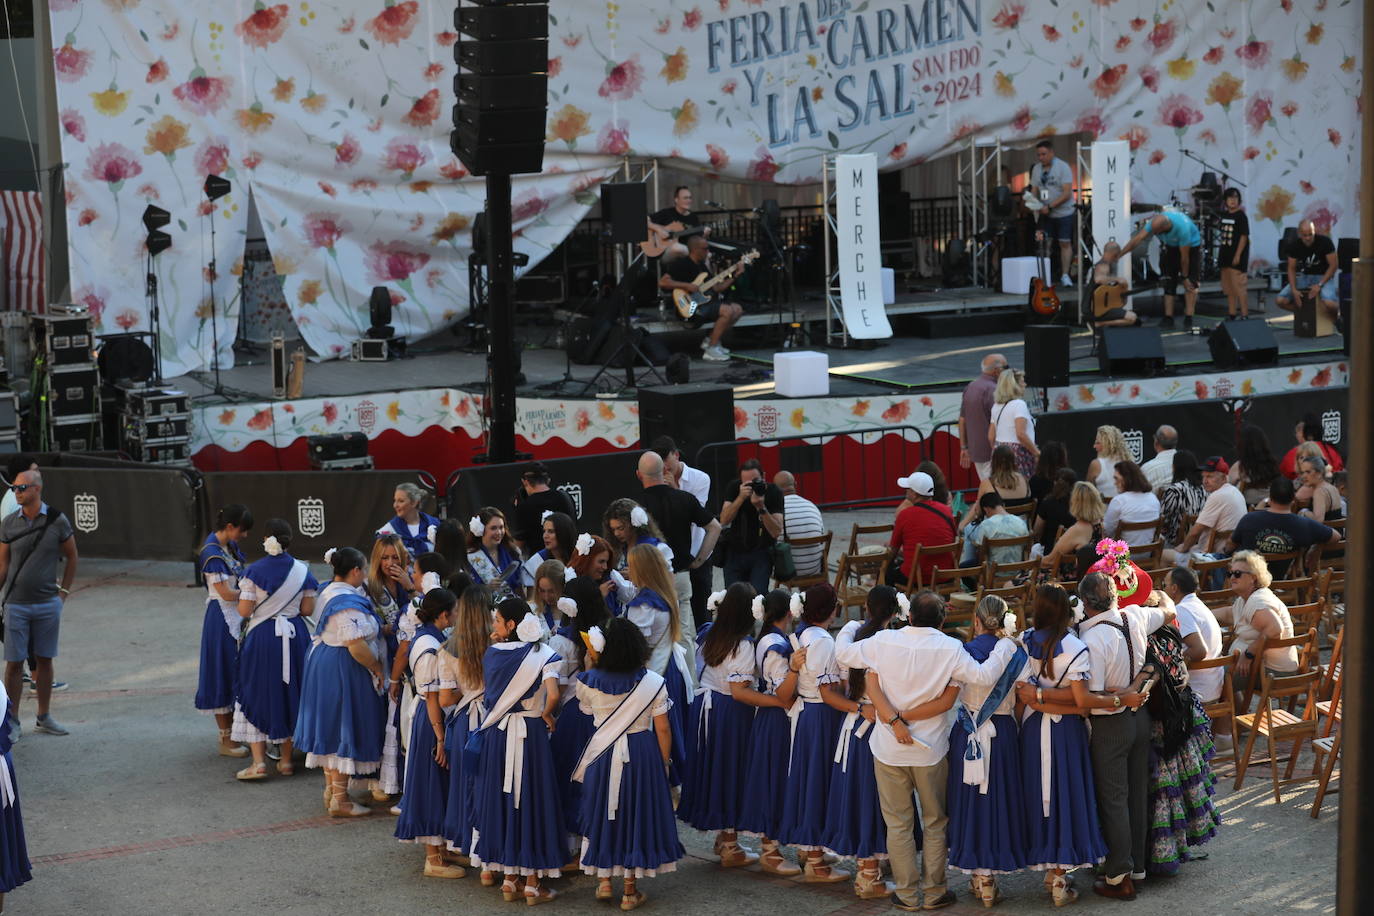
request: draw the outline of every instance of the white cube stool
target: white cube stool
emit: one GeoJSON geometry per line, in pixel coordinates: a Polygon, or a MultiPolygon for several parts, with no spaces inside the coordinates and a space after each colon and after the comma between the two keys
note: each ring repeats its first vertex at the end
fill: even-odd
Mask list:
{"type": "Polygon", "coordinates": [[[880,268],[881,277],[883,302],[884,305],[891,305],[895,303],[895,270],[891,268],[880,268]]]}
{"type": "MultiPolygon", "coordinates": [[[[1002,293],[1022,295],[1029,292],[1031,280],[1041,274],[1037,270],[1036,258],[1031,256],[1004,258],[1002,262],[1002,293]]],[[[1043,275],[1049,282],[1054,282],[1049,258],[1042,259],[1043,275]]]]}
{"type": "Polygon", "coordinates": [[[774,355],[774,383],[777,394],[788,397],[805,397],[824,396],[829,395],[828,354],[812,351],[783,351],[774,355]]]}

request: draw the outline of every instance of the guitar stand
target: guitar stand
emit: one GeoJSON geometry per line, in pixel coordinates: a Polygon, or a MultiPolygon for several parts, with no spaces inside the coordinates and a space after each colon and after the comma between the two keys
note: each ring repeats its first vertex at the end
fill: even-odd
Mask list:
{"type": "Polygon", "coordinates": [[[624,354],[625,362],[625,382],[622,390],[639,388],[642,379],[652,376],[659,385],[666,385],[666,381],[636,341],[631,327],[632,293],[635,285],[648,270],[645,256],[642,252],[634,258],[626,269],[613,295],[619,297],[619,324],[621,331],[621,341],[592,378],[584,382],[580,394],[584,395],[598,385],[600,378],[612,369],[615,362],[624,354]],[[636,367],[640,360],[644,363],[647,370],[640,378],[636,379],[636,367]]]}

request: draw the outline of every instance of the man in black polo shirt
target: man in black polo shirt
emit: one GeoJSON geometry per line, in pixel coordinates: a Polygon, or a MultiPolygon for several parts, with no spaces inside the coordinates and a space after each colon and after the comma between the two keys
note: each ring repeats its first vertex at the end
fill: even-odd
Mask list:
{"type": "MultiPolygon", "coordinates": [[[[1295,495],[1293,482],[1280,475],[1271,482],[1267,505],[1244,515],[1236,525],[1223,551],[1228,555],[1242,549],[1253,550],[1268,554],[1289,553],[1339,541],[1341,536],[1337,530],[1291,511],[1295,495]]],[[[1290,566],[1290,561],[1271,561],[1268,568],[1275,579],[1286,577],[1290,566]]]]}
{"type": "Polygon", "coordinates": [[[722,491],[724,502],[720,517],[722,524],[729,524],[728,555],[724,572],[725,586],[742,581],[751,583],[759,594],[766,594],[772,572],[772,563],[769,549],[783,530],[784,496],[777,486],[764,481],[759,460],[749,459],[741,465],[739,477],[726,485],[722,491]]]}
{"type": "MultiPolygon", "coordinates": [[[[660,289],[665,291],[682,290],[691,293],[700,292],[695,280],[703,273],[712,274],[708,258],[708,242],[703,235],[694,235],[687,240],[688,254],[684,257],[671,257],[671,253],[663,258],[663,274],[659,278],[660,289]]],[[[720,292],[713,292],[709,302],[699,307],[691,319],[692,322],[714,322],[710,335],[702,340],[703,358],[712,361],[727,361],[730,353],[721,343],[724,333],[740,319],[744,309],[737,303],[725,302],[720,292]]],[[[727,282],[717,286],[728,286],[727,282]]]]}
{"type": "Polygon", "coordinates": [[[692,495],[665,482],[663,458],[655,452],[645,451],[639,461],[637,475],[644,489],[638,501],[657,524],[673,554],[673,576],[678,598],[682,644],[690,659],[694,659],[696,624],[691,604],[692,592],[691,571],[709,562],[721,529],[721,524],[692,495]],[[696,555],[691,550],[691,530],[693,523],[705,530],[705,536],[696,555]]]}
{"type": "Polygon", "coordinates": [[[517,495],[510,534],[530,555],[543,547],[542,534],[542,516],[545,511],[565,512],[576,524],[578,516],[572,499],[565,493],[550,487],[551,476],[543,462],[531,462],[521,475],[521,493],[517,495]]]}
{"type": "MultiPolygon", "coordinates": [[[[676,232],[701,225],[701,219],[691,208],[693,204],[693,193],[686,185],[675,187],[672,205],[650,214],[648,218],[651,229],[660,234],[676,232]]],[[[676,242],[669,250],[670,256],[675,249],[678,254],[685,253],[676,242]]]]}

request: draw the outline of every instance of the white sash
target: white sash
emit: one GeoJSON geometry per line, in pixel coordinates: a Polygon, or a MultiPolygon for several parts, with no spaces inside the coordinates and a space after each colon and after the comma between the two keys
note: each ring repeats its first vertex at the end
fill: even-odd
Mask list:
{"type": "MultiPolygon", "coordinates": [[[[980,794],[987,794],[989,786],[989,759],[992,753],[993,739],[997,733],[993,720],[996,717],[991,717],[966,737],[966,741],[978,747],[980,752],[972,759],[964,757],[962,783],[980,786],[980,794]]],[[[974,709],[971,714],[976,715],[979,711],[974,709]]]]}
{"type": "Polygon", "coordinates": [[[847,772],[851,740],[851,736],[856,739],[862,739],[871,730],[872,724],[857,711],[847,713],[843,722],[839,735],[833,762],[839,765],[842,772],[847,772]]]}
{"type": "Polygon", "coordinates": [[[291,569],[283,583],[270,595],[256,606],[249,620],[245,633],[250,632],[260,624],[283,611],[301,590],[309,571],[306,564],[299,560],[295,560],[291,569]]]}
{"type": "MultiPolygon", "coordinates": [[[[1061,721],[1062,715],[1041,713],[1042,717],[1039,749],[1041,777],[1042,811],[1044,817],[1049,817],[1052,791],[1051,780],[1052,752],[1051,725],[1061,721]]],[[[1064,671],[1053,686],[1060,687],[1073,660],[1067,664],[1064,671]]],[[[1023,724],[1034,711],[1026,707],[1022,720],[1023,724]]],[[[1032,678],[1032,682],[1038,684],[1038,674],[1032,678]]],[[[1085,646],[1078,654],[1089,651],[1085,646]]]]}
{"type": "Polygon", "coordinates": [[[482,722],[482,729],[494,725],[507,734],[504,765],[503,793],[512,795],[514,808],[520,808],[523,777],[524,742],[527,736],[526,719],[541,717],[542,712],[534,710],[512,711],[528,691],[540,682],[543,668],[552,652],[544,646],[534,645],[526,656],[493,707],[482,722]]]}
{"type": "Polygon", "coordinates": [[[501,579],[503,575],[483,550],[478,549],[468,552],[467,557],[468,561],[478,575],[483,584],[491,584],[501,579]]]}
{"type": "Polygon", "coordinates": [[[460,715],[467,711],[469,733],[480,728],[483,716],[483,712],[480,700],[484,690],[480,686],[472,690],[463,692],[459,701],[448,714],[451,715],[460,715]]]}
{"type": "Polygon", "coordinates": [[[640,681],[593,733],[571,777],[574,782],[583,782],[587,768],[609,750],[612,754],[609,778],[607,814],[608,820],[614,820],[617,813],[624,765],[629,761],[628,730],[667,688],[663,677],[652,671],[646,671],[640,681]]]}
{"type": "Polygon", "coordinates": [[[416,663],[428,650],[437,653],[440,644],[431,635],[425,634],[426,643],[422,645],[419,638],[413,641],[409,652],[408,663],[413,677],[403,684],[399,728],[399,736],[403,750],[409,753],[409,742],[415,714],[418,707],[422,701],[420,696],[412,687],[416,663]],[[423,650],[417,654],[417,649],[423,650]]]}

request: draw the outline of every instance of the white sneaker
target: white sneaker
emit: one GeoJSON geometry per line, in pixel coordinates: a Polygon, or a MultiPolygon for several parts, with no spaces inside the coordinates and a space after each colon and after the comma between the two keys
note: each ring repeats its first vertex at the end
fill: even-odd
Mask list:
{"type": "Polygon", "coordinates": [[[709,335],[703,337],[700,342],[700,349],[707,350],[710,346],[710,339],[709,335]]]}
{"type": "Polygon", "coordinates": [[[703,359],[710,361],[728,361],[730,358],[730,353],[718,345],[713,347],[708,347],[702,354],[703,359]]]}
{"type": "Polygon", "coordinates": [[[1059,282],[1061,286],[1069,287],[1074,285],[1071,277],[1067,274],[1062,274],[1059,282]]]}

